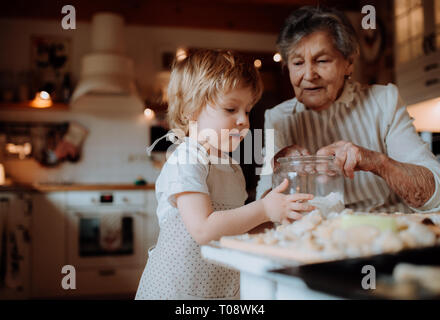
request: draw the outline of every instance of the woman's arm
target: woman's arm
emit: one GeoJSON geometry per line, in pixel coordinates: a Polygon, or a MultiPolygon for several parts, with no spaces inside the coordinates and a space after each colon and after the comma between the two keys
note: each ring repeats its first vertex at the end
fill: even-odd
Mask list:
{"type": "Polygon", "coordinates": [[[435,181],[433,173],[425,167],[413,164],[398,162],[384,155],[381,155],[381,162],[372,172],[382,177],[387,183],[390,188],[411,207],[416,208],[422,207],[432,196],[435,191],[435,181]]]}
{"type": "Polygon", "coordinates": [[[320,149],[317,153],[319,155],[335,155],[335,163],[342,171],[346,177],[354,178],[354,171],[369,171],[383,178],[394,192],[410,206],[414,208],[422,207],[432,196],[435,190],[435,182],[434,177],[431,171],[423,166],[407,163],[397,161],[381,153],[370,150],[345,141],[340,141],[320,149]]]}
{"type": "Polygon", "coordinates": [[[384,178],[391,189],[395,191],[414,211],[421,212],[431,212],[440,210],[440,191],[437,187],[440,181],[440,165],[433,155],[426,143],[421,139],[414,126],[413,121],[408,112],[405,104],[399,94],[396,86],[389,84],[385,90],[379,90],[380,86],[376,86],[373,94],[376,98],[377,103],[383,103],[383,115],[380,122],[380,133],[384,140],[383,151],[385,155],[380,158],[381,163],[377,168],[377,174],[384,178]]]}

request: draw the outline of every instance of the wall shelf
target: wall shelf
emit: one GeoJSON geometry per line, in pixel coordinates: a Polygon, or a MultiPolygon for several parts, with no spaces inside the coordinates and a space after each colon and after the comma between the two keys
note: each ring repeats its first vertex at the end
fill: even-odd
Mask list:
{"type": "Polygon", "coordinates": [[[57,102],[53,104],[53,106],[46,108],[34,108],[30,106],[30,102],[0,102],[0,111],[38,111],[42,110],[53,111],[68,111],[69,109],[69,105],[64,103],[59,103],[57,102]]]}

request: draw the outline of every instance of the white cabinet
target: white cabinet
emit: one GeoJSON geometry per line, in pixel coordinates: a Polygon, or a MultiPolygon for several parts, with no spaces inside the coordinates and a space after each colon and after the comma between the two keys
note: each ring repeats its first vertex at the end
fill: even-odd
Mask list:
{"type": "Polygon", "coordinates": [[[66,264],[65,253],[65,216],[66,192],[50,192],[52,193],[33,194],[33,201],[32,236],[33,237],[32,250],[32,298],[40,298],[61,296],[66,293],[61,286],[61,280],[64,275],[61,273],[62,267],[66,264]]]}
{"type": "Polygon", "coordinates": [[[402,96],[407,105],[411,105],[423,101],[435,98],[440,96],[440,0],[395,0],[395,7],[394,11],[395,23],[395,55],[396,81],[402,96]]]}

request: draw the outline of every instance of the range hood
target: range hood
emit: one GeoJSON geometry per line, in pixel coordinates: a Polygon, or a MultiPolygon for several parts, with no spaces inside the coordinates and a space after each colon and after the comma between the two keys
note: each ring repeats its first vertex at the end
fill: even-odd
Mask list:
{"type": "Polygon", "coordinates": [[[101,96],[110,96],[114,95],[123,96],[128,96],[141,100],[136,89],[134,67],[133,61],[126,54],[126,46],[124,28],[124,20],[122,16],[112,13],[106,12],[102,12],[94,15],[92,19],[91,34],[91,52],[83,57],[79,82],[72,95],[70,103],[74,106],[80,97],[88,95],[101,96]]]}

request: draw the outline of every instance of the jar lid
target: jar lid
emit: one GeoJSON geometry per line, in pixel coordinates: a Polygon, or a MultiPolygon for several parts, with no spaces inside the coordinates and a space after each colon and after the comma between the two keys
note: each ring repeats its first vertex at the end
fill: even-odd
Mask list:
{"type": "Polygon", "coordinates": [[[277,162],[281,164],[285,163],[294,162],[321,162],[333,161],[335,158],[335,156],[326,156],[310,155],[307,155],[303,156],[294,156],[282,157],[277,159],[277,162]]]}

